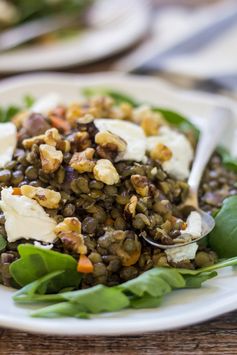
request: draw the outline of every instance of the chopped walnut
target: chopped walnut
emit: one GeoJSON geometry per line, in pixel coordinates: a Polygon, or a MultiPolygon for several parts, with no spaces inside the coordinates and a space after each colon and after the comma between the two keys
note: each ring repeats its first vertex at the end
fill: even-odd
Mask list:
{"type": "Polygon", "coordinates": [[[57,148],[58,149],[64,151],[62,152],[66,152],[70,151],[70,142],[66,140],[63,140],[61,136],[56,128],[52,128],[48,130],[44,134],[30,138],[23,140],[23,142],[22,143],[25,149],[31,149],[34,144],[35,144],[39,145],[44,143],[57,148]]]}
{"type": "Polygon", "coordinates": [[[135,217],[137,203],[138,201],[138,199],[136,195],[133,195],[130,199],[128,203],[126,205],[124,211],[126,216],[127,215],[128,217],[132,216],[130,217],[135,217]]]}
{"type": "Polygon", "coordinates": [[[119,182],[119,175],[117,171],[113,165],[110,160],[105,159],[101,159],[97,161],[95,166],[93,170],[94,175],[96,180],[100,181],[108,185],[113,185],[119,182]]]}
{"type": "Polygon", "coordinates": [[[77,123],[85,125],[87,125],[93,122],[94,120],[94,116],[91,114],[86,114],[82,116],[83,117],[78,118],[77,123]]]}
{"type": "Polygon", "coordinates": [[[95,96],[91,98],[89,102],[90,106],[89,105],[88,113],[93,115],[93,116],[97,118],[102,117],[110,117],[109,114],[114,103],[114,101],[111,97],[105,96],[95,96]]]}
{"type": "Polygon", "coordinates": [[[80,173],[88,172],[92,172],[95,165],[95,161],[93,161],[93,158],[95,151],[93,148],[88,148],[84,150],[85,151],[74,153],[74,154],[69,164],[70,164],[71,167],[80,173]]]}
{"type": "Polygon", "coordinates": [[[54,149],[56,148],[47,144],[41,144],[39,147],[41,163],[42,165],[42,170],[47,174],[49,174],[55,172],[60,166],[63,160],[63,155],[61,151],[54,149]]]}
{"type": "Polygon", "coordinates": [[[173,154],[172,155],[172,151],[165,145],[161,143],[158,143],[150,152],[150,156],[153,160],[157,160],[161,162],[162,163],[171,159],[173,154]]]}
{"type": "Polygon", "coordinates": [[[57,143],[61,140],[61,136],[56,128],[51,128],[45,132],[44,139],[45,144],[47,144],[56,147],[57,143]]]}
{"type": "Polygon", "coordinates": [[[20,188],[23,196],[30,197],[28,198],[34,199],[43,207],[50,209],[55,209],[59,207],[59,205],[61,198],[61,194],[58,192],[45,188],[39,187],[35,187],[28,185],[24,185],[20,188]]]}
{"type": "Polygon", "coordinates": [[[91,147],[92,143],[89,136],[88,132],[76,132],[74,140],[76,145],[77,151],[82,151],[86,149],[87,148],[91,147]]]}
{"type": "Polygon", "coordinates": [[[43,144],[44,142],[44,137],[46,136],[42,135],[38,135],[40,136],[31,137],[33,138],[28,138],[23,140],[22,144],[25,149],[31,149],[33,146],[35,144],[40,145],[38,144],[43,144]]]}
{"type": "Polygon", "coordinates": [[[142,124],[142,122],[143,122],[145,133],[148,135],[155,135],[159,132],[155,129],[160,127],[158,126],[164,125],[167,123],[166,122],[160,113],[156,112],[153,111],[150,107],[146,105],[143,105],[133,110],[133,113],[132,120],[137,123],[142,124]],[[151,127],[148,126],[149,122],[151,125],[151,127]],[[155,134],[150,134],[150,133],[154,133],[155,134]]]}
{"type": "Polygon", "coordinates": [[[112,146],[114,146],[117,151],[119,152],[123,152],[126,150],[127,144],[125,140],[124,140],[120,137],[108,131],[104,131],[102,132],[98,132],[95,137],[95,142],[99,145],[105,148],[109,145],[112,146]]]}
{"type": "Polygon", "coordinates": [[[71,148],[71,143],[67,140],[62,140],[58,142],[57,145],[57,149],[62,151],[63,152],[70,152],[71,148]]]}
{"type": "Polygon", "coordinates": [[[79,254],[86,254],[87,252],[87,247],[85,246],[84,239],[81,233],[81,222],[75,217],[71,217],[69,218],[65,218],[63,222],[59,223],[56,227],[54,231],[57,236],[61,239],[63,243],[65,248],[73,251],[79,254]]]}
{"type": "Polygon", "coordinates": [[[136,192],[143,197],[145,197],[149,195],[149,182],[146,176],[136,175],[132,175],[131,178],[131,182],[136,192]]]}
{"type": "Polygon", "coordinates": [[[76,124],[77,119],[82,116],[82,107],[78,104],[74,103],[69,106],[66,112],[66,119],[72,126],[75,122],[76,124]]]}
{"type": "Polygon", "coordinates": [[[157,135],[161,126],[164,125],[164,120],[160,113],[151,113],[153,114],[146,116],[144,116],[141,121],[141,126],[143,129],[146,136],[152,136],[157,135]]]}
{"type": "Polygon", "coordinates": [[[96,149],[97,154],[102,158],[104,159],[108,159],[112,161],[118,156],[118,154],[125,152],[127,145],[127,144],[123,139],[116,135],[108,131],[103,131],[105,132],[100,132],[96,134],[95,139],[95,141],[98,145],[96,149]]]}
{"type": "Polygon", "coordinates": [[[78,218],[74,217],[68,217],[64,219],[63,222],[59,223],[56,227],[54,231],[56,234],[57,235],[58,235],[63,232],[71,232],[69,231],[75,232],[81,234],[81,223],[78,218]]]}
{"type": "Polygon", "coordinates": [[[128,103],[127,102],[123,102],[117,107],[112,107],[110,111],[109,117],[111,118],[123,120],[130,120],[132,116],[133,110],[132,106],[128,103]]]}

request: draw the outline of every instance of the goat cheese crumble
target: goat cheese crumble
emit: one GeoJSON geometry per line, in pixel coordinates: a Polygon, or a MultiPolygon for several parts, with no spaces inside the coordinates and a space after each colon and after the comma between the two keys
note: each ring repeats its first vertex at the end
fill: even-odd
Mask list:
{"type": "Polygon", "coordinates": [[[8,242],[14,242],[20,239],[32,239],[46,243],[53,243],[56,238],[54,231],[56,225],[56,221],[49,217],[42,207],[34,200],[24,196],[18,196],[12,194],[13,190],[12,188],[4,188],[1,192],[1,197],[0,206],[4,214],[6,220],[5,225],[6,230],[7,234],[7,238],[8,242]]]}
{"type": "Polygon", "coordinates": [[[168,147],[172,151],[172,155],[171,159],[162,163],[163,169],[171,176],[182,180],[188,178],[190,171],[189,167],[191,162],[193,158],[193,150],[191,145],[188,139],[182,134],[168,127],[164,126],[161,127],[157,136],[147,137],[147,150],[150,151],[158,144],[163,144],[168,147]]]}
{"type": "Polygon", "coordinates": [[[165,254],[167,255],[167,260],[170,262],[178,263],[184,260],[192,260],[196,257],[195,256],[198,249],[198,245],[197,243],[193,243],[188,245],[182,246],[180,246],[168,249],[165,250],[165,254]]]}

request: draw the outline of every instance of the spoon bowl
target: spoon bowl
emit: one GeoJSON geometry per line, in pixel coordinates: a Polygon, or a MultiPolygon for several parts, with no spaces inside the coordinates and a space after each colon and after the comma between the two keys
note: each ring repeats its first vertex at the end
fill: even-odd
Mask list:
{"type": "Polygon", "coordinates": [[[202,231],[201,236],[194,239],[189,233],[185,234],[187,237],[188,242],[179,243],[168,245],[161,244],[152,239],[147,236],[143,236],[144,240],[150,244],[161,249],[170,249],[176,247],[180,247],[194,243],[200,240],[210,233],[214,228],[215,226],[215,221],[213,217],[208,213],[198,209],[197,212],[201,215],[202,227],[202,231]],[[192,240],[190,242],[190,236],[192,240]]]}

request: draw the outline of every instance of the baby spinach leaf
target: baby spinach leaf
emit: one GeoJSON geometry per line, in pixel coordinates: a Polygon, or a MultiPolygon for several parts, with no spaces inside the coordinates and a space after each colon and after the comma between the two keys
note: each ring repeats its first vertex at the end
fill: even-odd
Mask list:
{"type": "Polygon", "coordinates": [[[73,303],[76,303],[83,307],[83,310],[91,313],[95,313],[115,311],[119,310],[128,306],[129,302],[128,298],[124,295],[122,291],[116,288],[103,286],[104,285],[98,285],[91,288],[83,290],[74,291],[67,293],[61,294],[65,299],[73,303]]]}
{"type": "Polygon", "coordinates": [[[153,297],[147,294],[144,294],[143,297],[140,298],[136,297],[130,299],[130,307],[133,308],[137,309],[152,308],[159,307],[162,302],[163,298],[161,297],[153,297]]]}
{"type": "Polygon", "coordinates": [[[154,111],[159,112],[160,112],[168,123],[178,128],[182,131],[184,132],[188,132],[192,131],[194,134],[196,139],[197,137],[198,139],[199,132],[195,125],[192,124],[187,118],[180,114],[174,111],[169,110],[162,108],[153,108],[154,111]]]}
{"type": "Polygon", "coordinates": [[[51,318],[70,317],[87,319],[89,318],[89,314],[85,312],[81,311],[81,309],[80,305],[67,302],[61,302],[56,304],[45,307],[31,313],[32,318],[33,317],[42,318],[51,318]]]}
{"type": "Polygon", "coordinates": [[[149,294],[151,296],[156,297],[160,297],[170,292],[171,292],[172,288],[180,288],[185,287],[185,282],[182,276],[176,269],[170,268],[165,268],[159,267],[161,268],[154,268],[134,279],[126,282],[118,287],[124,291],[128,292],[140,297],[145,294],[149,294]]]}
{"type": "Polygon", "coordinates": [[[27,108],[31,108],[35,102],[35,98],[31,95],[25,95],[23,99],[25,107],[27,108]]]}
{"type": "Polygon", "coordinates": [[[65,271],[62,275],[58,276],[57,282],[51,283],[51,292],[57,292],[62,288],[74,286],[77,287],[80,281],[80,274],[76,271],[77,263],[75,259],[69,255],[60,253],[54,251],[36,247],[30,244],[21,244],[18,248],[20,258],[11,264],[10,268],[10,272],[13,278],[20,286],[24,286],[38,279],[43,276],[55,271],[65,271]]]}
{"type": "Polygon", "coordinates": [[[0,108],[0,123],[5,123],[11,120],[21,109],[18,107],[13,105],[6,108],[0,108]]]}
{"type": "MultiPolygon", "coordinates": [[[[57,302],[62,301],[65,299],[62,297],[60,297],[60,293],[56,294],[45,295],[46,289],[47,291],[48,284],[54,280],[54,282],[58,282],[57,276],[61,275],[66,272],[64,271],[57,271],[47,274],[39,279],[28,284],[16,292],[13,297],[14,300],[20,303],[35,302],[39,302],[42,300],[45,302],[53,302],[51,301],[57,302]]],[[[59,284],[58,287],[55,288],[60,288],[59,284]]]]}
{"type": "Polygon", "coordinates": [[[212,278],[216,276],[217,276],[217,272],[213,271],[213,272],[197,274],[198,275],[183,275],[185,282],[185,288],[200,288],[203,282],[207,281],[207,280],[212,278]]]}
{"type": "Polygon", "coordinates": [[[210,246],[213,250],[217,252],[218,256],[221,258],[225,258],[237,256],[237,196],[232,196],[224,200],[223,204],[220,210],[217,214],[215,218],[215,227],[209,235],[209,242],[210,246]]]}

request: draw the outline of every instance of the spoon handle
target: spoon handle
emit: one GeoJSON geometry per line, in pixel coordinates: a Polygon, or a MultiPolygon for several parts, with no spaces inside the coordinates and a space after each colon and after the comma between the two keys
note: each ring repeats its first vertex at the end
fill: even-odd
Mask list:
{"type": "Polygon", "coordinates": [[[222,135],[229,121],[231,114],[230,110],[226,108],[222,107],[217,107],[214,111],[211,117],[208,121],[208,123],[204,130],[202,131],[197,145],[196,152],[191,171],[188,181],[192,194],[197,194],[201,179],[205,168],[214,150],[219,142],[222,135]]]}

